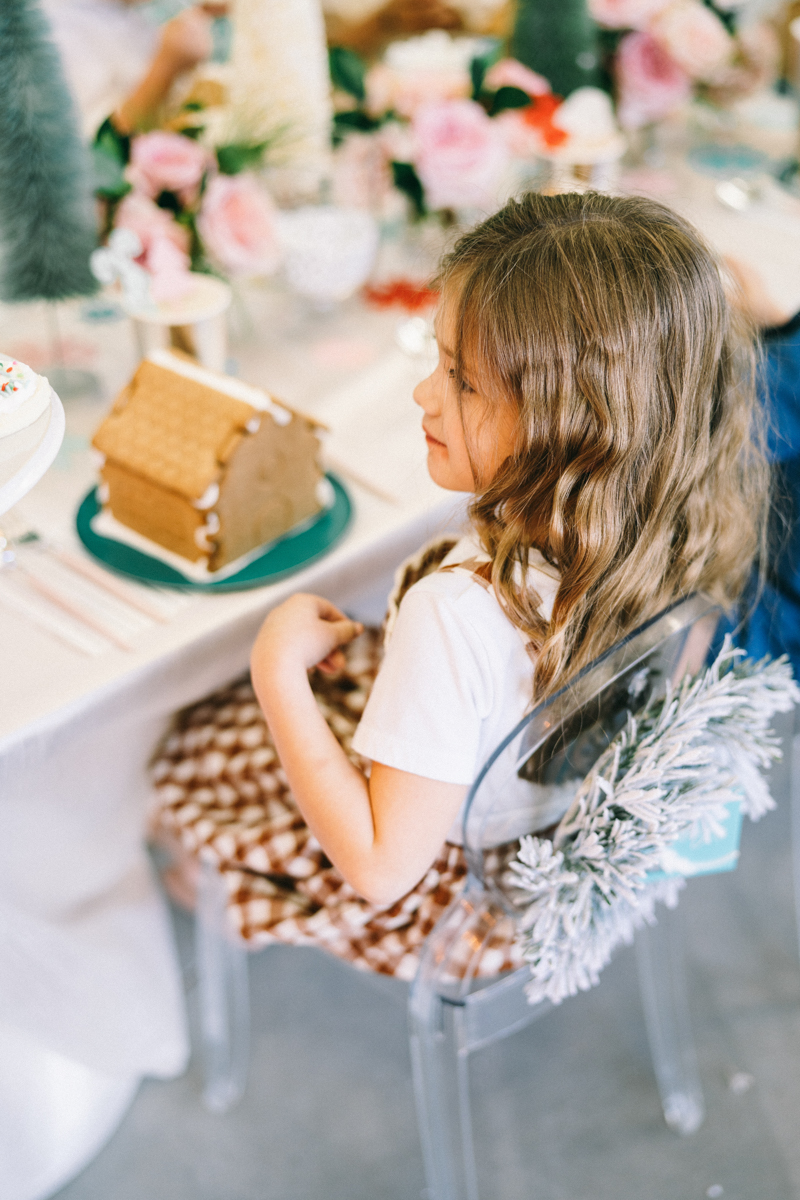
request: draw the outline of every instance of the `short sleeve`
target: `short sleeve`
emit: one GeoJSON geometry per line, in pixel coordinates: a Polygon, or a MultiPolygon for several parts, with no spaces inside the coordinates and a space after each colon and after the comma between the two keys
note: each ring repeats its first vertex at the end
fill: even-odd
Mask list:
{"type": "Polygon", "coordinates": [[[402,601],[390,642],[353,742],[354,749],[374,761],[430,779],[466,785],[473,781],[477,767],[481,724],[492,708],[492,677],[486,649],[475,626],[459,611],[457,602],[429,585],[427,579],[410,590],[402,601]]]}

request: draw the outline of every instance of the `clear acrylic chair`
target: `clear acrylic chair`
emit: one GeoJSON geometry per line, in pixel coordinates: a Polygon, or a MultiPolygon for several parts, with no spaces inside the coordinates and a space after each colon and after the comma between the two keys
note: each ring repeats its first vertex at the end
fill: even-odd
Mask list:
{"type": "MultiPolygon", "coordinates": [[[[427,938],[409,998],[410,1037],[416,1100],[429,1200],[479,1200],[470,1115],[468,1059],[472,1052],[523,1028],[553,1006],[546,1002],[531,1006],[523,990],[530,977],[527,967],[492,979],[477,978],[482,957],[499,936],[512,934],[516,913],[513,899],[486,869],[485,847],[492,844],[493,811],[486,799],[504,787],[559,789],[565,812],[573,793],[631,713],[665,692],[666,684],[702,669],[720,613],[705,597],[694,596],[678,603],[628,636],[579,674],[570,684],[526,716],[490,757],[469,793],[464,816],[464,845],[470,869],[467,885],[427,938]]],[[[212,1112],[226,1112],[242,1095],[246,1081],[249,1051],[248,950],[226,922],[226,886],[214,863],[202,863],[196,925],[200,1026],[205,1075],[204,1103],[212,1112]]],[[[640,986],[655,1073],[667,1125],[679,1133],[693,1133],[703,1121],[704,1106],[689,1022],[680,937],[673,915],[665,909],[655,926],[642,929],[636,940],[640,986]]]]}

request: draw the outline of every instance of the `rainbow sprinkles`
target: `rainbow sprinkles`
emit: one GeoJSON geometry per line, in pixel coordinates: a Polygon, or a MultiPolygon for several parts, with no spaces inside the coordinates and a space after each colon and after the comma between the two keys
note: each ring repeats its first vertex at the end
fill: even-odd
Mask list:
{"type": "Polygon", "coordinates": [[[0,354],[0,436],[10,435],[33,424],[50,406],[50,386],[46,378],[37,374],[28,366],[9,356],[0,354]]]}

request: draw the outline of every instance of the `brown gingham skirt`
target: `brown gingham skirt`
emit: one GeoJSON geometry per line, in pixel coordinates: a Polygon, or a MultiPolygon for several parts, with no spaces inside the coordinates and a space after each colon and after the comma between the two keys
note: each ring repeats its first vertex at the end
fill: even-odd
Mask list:
{"type": "MultiPolygon", "coordinates": [[[[176,865],[171,873],[185,902],[191,902],[189,883],[201,860],[215,863],[226,882],[230,922],[250,947],[257,948],[274,942],[318,946],[360,968],[411,980],[417,970],[420,948],[440,916],[464,888],[468,868],[461,847],[446,842],[430,869],[412,890],[391,906],[378,907],[363,900],[334,868],[308,828],[294,800],[248,678],[244,678],[179,713],[153,764],[154,798],[151,825],[153,840],[170,851],[176,865]]],[[[379,666],[382,642],[380,630],[369,629],[345,649],[347,667],[338,678],[312,672],[311,685],[322,714],[350,760],[363,771],[369,764],[352,749],[352,738],[379,666]]],[[[478,974],[488,976],[519,967],[523,962],[509,925],[499,928],[482,952],[478,974]]]]}

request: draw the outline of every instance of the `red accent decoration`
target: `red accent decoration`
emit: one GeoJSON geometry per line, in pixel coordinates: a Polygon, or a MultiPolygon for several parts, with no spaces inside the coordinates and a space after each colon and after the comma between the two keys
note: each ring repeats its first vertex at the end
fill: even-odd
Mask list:
{"type": "Polygon", "coordinates": [[[538,130],[546,146],[552,150],[568,139],[568,133],[553,123],[553,116],[562,103],[562,97],[551,93],[534,97],[530,106],[521,110],[521,114],[525,123],[538,130]]]}
{"type": "Polygon", "coordinates": [[[434,305],[438,300],[440,294],[437,290],[418,284],[406,279],[397,279],[380,286],[366,286],[363,290],[363,297],[368,304],[378,308],[386,308],[397,305],[412,313],[418,312],[434,305]]]}

